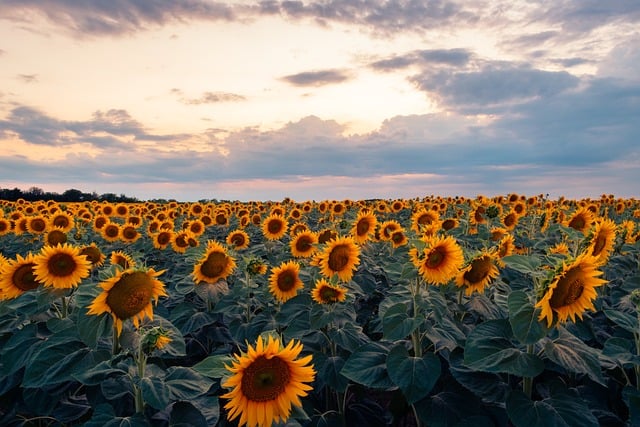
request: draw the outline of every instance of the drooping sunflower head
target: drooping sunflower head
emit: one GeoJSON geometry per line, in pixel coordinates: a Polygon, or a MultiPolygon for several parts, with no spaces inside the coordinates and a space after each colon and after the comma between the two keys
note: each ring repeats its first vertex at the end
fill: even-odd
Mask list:
{"type": "Polygon", "coordinates": [[[77,286],[84,278],[89,276],[91,268],[91,263],[80,252],[80,248],[66,244],[53,246],[44,246],[39,254],[35,255],[34,260],[35,265],[34,272],[36,279],[41,282],[46,286],[50,286],[55,288],[66,289],[77,286]]]}
{"type": "Polygon", "coordinates": [[[243,230],[239,229],[233,231],[228,234],[226,238],[226,242],[229,246],[234,248],[236,250],[242,250],[248,248],[250,244],[250,238],[248,234],[243,230]]]}
{"type": "Polygon", "coordinates": [[[89,306],[88,314],[97,315],[104,313],[111,313],[119,337],[122,331],[123,321],[131,318],[136,328],[145,317],[153,320],[153,302],[157,302],[160,296],[167,296],[163,283],[156,278],[162,274],[164,270],[156,272],[153,268],[147,269],[140,269],[131,268],[124,270],[118,271],[114,276],[100,283],[102,291],[89,306]]]}
{"type": "Polygon", "coordinates": [[[35,263],[33,254],[29,253],[27,256],[23,257],[17,253],[15,260],[9,260],[5,259],[0,265],[0,300],[11,299],[15,298],[26,292],[36,288],[42,284],[36,278],[34,272],[35,263]]]}
{"type": "Polygon", "coordinates": [[[377,224],[377,219],[375,215],[369,210],[362,209],[358,214],[355,221],[350,233],[354,239],[355,243],[361,244],[365,242],[370,239],[375,232],[377,224]]]}
{"type": "Polygon", "coordinates": [[[456,276],[456,286],[465,288],[465,295],[469,296],[474,292],[482,293],[488,284],[500,274],[496,262],[496,256],[487,251],[471,260],[468,265],[460,270],[456,276]]]}
{"type": "Polygon", "coordinates": [[[80,250],[80,254],[85,256],[87,260],[91,263],[91,267],[94,269],[103,265],[106,257],[102,252],[98,246],[93,242],[89,245],[85,246],[80,250]]]}
{"type": "Polygon", "coordinates": [[[134,267],[136,263],[132,256],[123,252],[123,251],[118,250],[116,251],[112,251],[110,257],[110,261],[111,265],[118,266],[119,269],[126,270],[134,267]]]}
{"type": "Polygon", "coordinates": [[[347,289],[339,285],[331,283],[324,278],[320,278],[316,283],[314,288],[312,291],[312,300],[319,304],[330,304],[338,302],[344,302],[346,298],[347,289]]]}
{"type": "Polygon", "coordinates": [[[263,234],[267,239],[272,240],[277,240],[284,236],[287,230],[288,225],[285,219],[282,215],[274,214],[270,214],[262,223],[262,230],[263,234]]]}
{"type": "Polygon", "coordinates": [[[318,241],[318,237],[317,233],[310,231],[302,231],[295,235],[289,243],[290,247],[291,253],[294,257],[301,258],[308,258],[314,255],[317,250],[318,241]]]}
{"type": "Polygon", "coordinates": [[[550,328],[556,318],[558,322],[565,322],[570,318],[574,323],[577,316],[581,319],[585,311],[594,309],[593,301],[597,298],[596,288],[605,284],[607,281],[598,277],[603,274],[598,268],[599,264],[596,258],[587,253],[583,253],[570,263],[564,263],[561,270],[553,276],[542,297],[534,307],[541,309],[538,320],[546,319],[547,324],[550,328]]]}
{"type": "Polygon", "coordinates": [[[232,375],[222,382],[222,386],[231,390],[220,397],[229,401],[224,406],[228,411],[227,417],[230,422],[239,417],[238,424],[253,427],[270,427],[276,422],[286,422],[290,415],[292,406],[301,407],[302,403],[300,399],[313,389],[309,384],[315,380],[315,371],[312,363],[312,356],[298,357],[303,349],[302,343],[291,340],[285,347],[277,340],[270,336],[266,342],[259,336],[255,346],[248,345],[248,352],[235,356],[231,366],[225,366],[232,375]]]}
{"type": "Polygon", "coordinates": [[[417,254],[412,260],[420,273],[427,282],[440,285],[448,283],[452,279],[453,279],[464,262],[464,257],[462,249],[453,236],[435,237],[426,240],[426,246],[422,252],[417,254]]]}
{"type": "Polygon", "coordinates": [[[269,289],[275,299],[283,303],[297,295],[298,290],[303,288],[304,285],[299,276],[300,265],[294,261],[287,261],[289,262],[284,262],[277,267],[273,268],[269,279],[269,289]]]}
{"type": "Polygon", "coordinates": [[[335,274],[344,282],[349,282],[352,278],[355,271],[360,262],[360,249],[351,236],[338,237],[329,241],[320,256],[320,264],[321,272],[325,277],[330,278],[335,274]]]}
{"type": "Polygon", "coordinates": [[[210,240],[207,244],[206,250],[199,262],[195,264],[192,274],[195,282],[215,283],[219,280],[228,277],[234,270],[236,266],[235,259],[228,254],[226,248],[214,240],[210,240]]]}

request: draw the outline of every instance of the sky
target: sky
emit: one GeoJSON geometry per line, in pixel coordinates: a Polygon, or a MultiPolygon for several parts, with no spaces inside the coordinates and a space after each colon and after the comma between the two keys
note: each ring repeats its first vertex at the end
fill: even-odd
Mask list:
{"type": "Polygon", "coordinates": [[[0,0],[0,187],[63,192],[71,188],[86,192],[123,194],[140,199],[216,200],[327,200],[521,194],[576,198],[597,198],[604,193],[632,199],[640,196],[640,2],[627,0],[543,0],[534,2],[506,0],[400,0],[236,1],[184,0],[0,0]]]}

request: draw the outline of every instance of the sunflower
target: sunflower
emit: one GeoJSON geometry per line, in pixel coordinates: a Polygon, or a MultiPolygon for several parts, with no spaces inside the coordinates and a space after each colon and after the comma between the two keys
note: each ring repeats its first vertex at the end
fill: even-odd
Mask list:
{"type": "Polygon", "coordinates": [[[438,212],[433,210],[429,210],[422,208],[412,214],[411,219],[411,229],[415,231],[416,233],[420,233],[422,228],[429,225],[434,224],[440,224],[440,216],[438,212]]]}
{"type": "Polygon", "coordinates": [[[117,223],[110,221],[104,225],[100,230],[101,236],[108,242],[115,242],[119,240],[120,236],[120,230],[121,226],[117,223]]]}
{"type": "Polygon", "coordinates": [[[307,258],[312,256],[317,251],[318,237],[317,233],[310,231],[302,231],[295,235],[291,240],[289,244],[290,246],[291,253],[294,257],[303,258],[307,258]]]}
{"type": "Polygon", "coordinates": [[[535,307],[541,309],[538,319],[541,321],[546,318],[548,328],[554,323],[554,314],[559,322],[566,322],[569,317],[574,323],[577,315],[581,320],[584,312],[589,309],[594,310],[593,302],[597,296],[596,288],[605,284],[606,280],[598,278],[603,272],[598,270],[598,259],[584,252],[569,264],[563,263],[562,270],[553,277],[544,294],[535,307]]]}
{"type": "Polygon", "coordinates": [[[73,216],[69,213],[65,211],[59,211],[49,217],[49,227],[58,227],[62,228],[65,232],[69,232],[74,226],[74,220],[73,216]]]}
{"type": "Polygon", "coordinates": [[[113,216],[122,217],[126,217],[129,213],[129,207],[127,204],[123,203],[117,203],[115,207],[113,212],[113,216]]]}
{"type": "Polygon", "coordinates": [[[519,216],[513,211],[509,211],[502,219],[502,221],[505,227],[508,231],[510,231],[514,230],[519,220],[519,216]]]}
{"type": "Polygon", "coordinates": [[[441,224],[441,228],[446,231],[456,228],[459,224],[458,220],[455,218],[448,218],[444,220],[443,220],[441,224]]]}
{"type": "Polygon", "coordinates": [[[180,253],[185,253],[187,249],[191,246],[189,240],[192,236],[190,232],[184,230],[174,233],[173,234],[173,238],[171,242],[171,246],[174,251],[180,253]]]}
{"type": "Polygon", "coordinates": [[[324,244],[337,237],[337,233],[329,228],[325,228],[318,232],[318,243],[320,244],[324,244]]]}
{"type": "Polygon", "coordinates": [[[34,272],[35,263],[33,254],[28,254],[25,258],[18,254],[15,260],[6,260],[0,267],[0,300],[11,299],[15,298],[30,290],[37,288],[41,284],[36,278],[34,272]]]}
{"type": "Polygon", "coordinates": [[[85,246],[80,250],[80,254],[85,256],[87,260],[91,263],[91,268],[95,268],[99,267],[103,265],[106,258],[106,256],[102,253],[100,249],[93,241],[90,245],[85,246]]]}
{"type": "Polygon", "coordinates": [[[392,233],[397,230],[402,229],[401,225],[398,221],[394,220],[389,220],[382,222],[379,226],[380,240],[386,241],[390,240],[392,233]]]}
{"type": "Polygon", "coordinates": [[[496,254],[498,258],[496,261],[500,267],[504,267],[505,265],[501,258],[512,255],[514,252],[515,246],[514,237],[510,234],[506,234],[501,240],[498,245],[496,249],[496,254]]]}
{"type": "Polygon", "coordinates": [[[319,261],[322,274],[329,278],[335,274],[344,282],[349,282],[353,276],[353,274],[360,262],[360,249],[352,237],[348,236],[338,237],[329,241],[321,255],[319,261]]]}
{"type": "Polygon", "coordinates": [[[120,239],[124,242],[128,243],[132,243],[138,240],[141,236],[136,227],[130,224],[126,224],[120,227],[120,239]]]}
{"type": "Polygon", "coordinates": [[[242,230],[234,230],[227,235],[226,239],[226,243],[230,246],[237,250],[242,250],[248,248],[250,244],[250,239],[249,234],[242,230]]]}
{"type": "Polygon", "coordinates": [[[12,229],[11,222],[11,221],[5,218],[0,218],[0,236],[5,235],[10,233],[12,229]]]}
{"type": "Polygon", "coordinates": [[[131,268],[135,266],[135,260],[129,255],[123,252],[124,251],[112,251],[110,257],[110,261],[111,265],[118,265],[121,269],[126,270],[131,268]]]}
{"type": "Polygon", "coordinates": [[[84,278],[88,277],[91,269],[91,262],[87,260],[85,256],[80,254],[80,248],[65,243],[54,246],[44,246],[39,254],[34,256],[34,274],[37,281],[41,282],[46,286],[51,286],[55,288],[66,289],[77,286],[84,278]]]}
{"type": "Polygon", "coordinates": [[[236,266],[235,259],[227,254],[227,250],[220,244],[214,240],[210,240],[207,244],[206,250],[199,262],[194,265],[192,275],[196,283],[204,282],[207,283],[215,283],[219,280],[227,277],[232,273],[236,266]]]}
{"type": "Polygon", "coordinates": [[[48,225],[47,221],[45,217],[40,215],[36,215],[38,216],[33,216],[28,218],[27,223],[27,231],[32,234],[42,234],[46,232],[48,225]]]}
{"type": "Polygon", "coordinates": [[[66,243],[68,239],[67,234],[62,228],[58,227],[54,227],[48,231],[44,237],[44,245],[55,246],[58,244],[62,244],[66,243]]]}
{"type": "Polygon", "coordinates": [[[120,271],[112,277],[100,283],[102,291],[88,307],[88,314],[99,315],[106,312],[112,315],[118,336],[122,333],[123,321],[131,318],[136,328],[139,326],[139,322],[144,320],[145,316],[152,320],[153,316],[152,301],[157,302],[160,296],[167,296],[163,283],[156,278],[166,270],[156,271],[152,268],[147,270],[131,268],[120,271]]]}
{"type": "Polygon", "coordinates": [[[164,230],[151,234],[151,238],[154,248],[159,250],[163,250],[167,248],[171,243],[174,237],[173,235],[173,231],[168,230],[164,230]]]}
{"type": "Polygon", "coordinates": [[[369,240],[374,233],[377,225],[377,219],[375,215],[368,210],[361,210],[358,214],[355,221],[350,233],[356,243],[361,244],[369,240]]]}
{"type": "Polygon", "coordinates": [[[282,215],[273,214],[266,217],[262,223],[262,231],[265,237],[270,240],[277,240],[281,238],[286,232],[288,227],[287,223],[285,219],[282,215]]]}
{"type": "Polygon", "coordinates": [[[565,225],[569,227],[582,232],[586,235],[588,232],[593,222],[594,217],[592,212],[588,208],[584,207],[579,209],[565,221],[563,225],[565,225]]]}
{"type": "Polygon", "coordinates": [[[296,222],[296,223],[292,225],[289,231],[290,235],[292,237],[303,231],[308,231],[309,229],[308,225],[303,222],[296,222]]]}
{"type": "Polygon", "coordinates": [[[312,363],[312,355],[298,358],[303,348],[302,343],[291,340],[284,349],[279,341],[270,336],[266,344],[260,335],[255,346],[248,345],[247,353],[235,356],[231,366],[225,368],[233,374],[222,382],[222,386],[232,390],[220,397],[230,400],[223,406],[229,411],[227,415],[229,422],[239,417],[238,425],[268,427],[277,422],[286,422],[290,415],[292,406],[303,406],[299,398],[305,396],[313,388],[308,384],[315,380],[315,373],[312,363]]]}
{"type": "Polygon", "coordinates": [[[550,254],[555,254],[568,255],[569,251],[569,247],[567,243],[565,242],[559,242],[552,246],[548,249],[548,250],[550,254]]]}
{"type": "Polygon", "coordinates": [[[596,258],[601,264],[605,264],[614,246],[616,235],[616,225],[611,219],[603,219],[598,221],[595,227],[587,252],[588,253],[596,258]]]}
{"type": "Polygon", "coordinates": [[[98,215],[94,217],[92,224],[92,228],[97,232],[101,232],[104,226],[110,222],[109,217],[104,215],[98,215]]]}
{"type": "Polygon", "coordinates": [[[465,295],[469,296],[474,292],[482,293],[488,284],[499,275],[499,271],[496,265],[496,256],[490,253],[485,253],[473,259],[465,268],[460,270],[456,276],[456,285],[459,287],[465,287],[465,295]]]}
{"type": "Polygon", "coordinates": [[[417,268],[419,272],[427,282],[435,284],[445,284],[455,277],[464,262],[464,257],[462,249],[454,238],[450,236],[444,237],[434,237],[427,239],[425,248],[421,253],[413,252],[412,261],[417,268]]]}
{"type": "Polygon", "coordinates": [[[284,262],[272,270],[269,280],[269,289],[273,296],[279,301],[283,303],[296,295],[298,290],[304,286],[299,277],[299,273],[300,267],[298,263],[294,261],[287,261],[289,262],[284,262]]]}
{"type": "Polygon", "coordinates": [[[390,238],[393,248],[398,248],[398,247],[406,245],[408,243],[408,239],[406,235],[405,234],[404,229],[401,228],[392,232],[390,238]]]}
{"type": "Polygon", "coordinates": [[[347,289],[342,286],[331,284],[326,279],[322,278],[317,281],[313,290],[312,291],[312,298],[316,303],[323,304],[328,304],[338,302],[345,302],[347,289]]]}

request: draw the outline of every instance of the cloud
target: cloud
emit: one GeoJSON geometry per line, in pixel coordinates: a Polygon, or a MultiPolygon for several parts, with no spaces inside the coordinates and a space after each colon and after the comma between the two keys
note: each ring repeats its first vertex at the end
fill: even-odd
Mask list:
{"type": "Polygon", "coordinates": [[[190,105],[213,104],[217,103],[245,101],[246,97],[238,94],[223,92],[213,92],[207,91],[203,93],[200,97],[196,98],[188,98],[183,96],[181,90],[177,89],[172,89],[172,94],[177,95],[181,97],[180,101],[185,104],[190,105]]]}
{"type": "Polygon", "coordinates": [[[580,79],[564,71],[558,72],[539,70],[526,67],[518,67],[513,64],[489,64],[477,71],[434,72],[430,70],[411,78],[418,88],[437,98],[444,107],[456,109],[467,113],[484,114],[496,112],[495,108],[513,103],[520,103],[536,98],[545,98],[576,87],[580,79]]]}
{"type": "Polygon", "coordinates": [[[25,83],[34,83],[38,81],[38,75],[36,74],[19,74],[15,77],[25,83]]]}
{"type": "Polygon", "coordinates": [[[375,70],[387,72],[407,68],[412,65],[419,65],[423,67],[443,66],[448,67],[463,67],[467,66],[473,57],[473,53],[467,49],[459,48],[451,49],[425,49],[412,51],[402,55],[398,55],[388,58],[375,61],[369,64],[369,67],[375,70]]]}
{"type": "Polygon", "coordinates": [[[640,3],[631,1],[619,0],[613,0],[605,2],[597,0],[585,0],[577,2],[570,0],[562,0],[557,2],[549,3],[549,8],[539,8],[534,10],[528,17],[533,21],[542,21],[553,24],[560,24],[564,33],[569,32],[590,32],[599,27],[614,23],[629,22],[636,22],[640,16],[640,3]]]}
{"type": "Polygon", "coordinates": [[[310,71],[284,76],[279,79],[295,86],[312,86],[316,87],[331,84],[335,84],[344,82],[352,78],[351,74],[344,70],[320,70],[316,71],[310,71]]]}

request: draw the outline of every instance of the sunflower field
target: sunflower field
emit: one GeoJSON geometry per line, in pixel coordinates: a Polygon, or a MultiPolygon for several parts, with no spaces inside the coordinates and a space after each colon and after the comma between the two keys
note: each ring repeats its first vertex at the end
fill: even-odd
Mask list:
{"type": "Polygon", "coordinates": [[[457,426],[640,426],[640,201],[609,196],[577,200],[511,194],[493,197],[426,197],[417,199],[248,202],[215,201],[110,203],[106,202],[0,201],[0,426],[457,426]]]}

